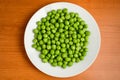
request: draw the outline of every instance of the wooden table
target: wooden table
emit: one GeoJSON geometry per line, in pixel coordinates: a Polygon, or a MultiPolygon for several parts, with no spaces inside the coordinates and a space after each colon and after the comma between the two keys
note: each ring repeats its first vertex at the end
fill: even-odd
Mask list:
{"type": "Polygon", "coordinates": [[[120,80],[120,0],[36,0],[32,1],[28,0],[0,0],[0,80],[120,80]],[[31,63],[26,55],[23,42],[25,28],[28,21],[33,14],[40,8],[48,4],[57,1],[66,1],[71,2],[77,4],[81,6],[87,10],[93,15],[97,22],[99,26],[101,33],[102,39],[102,43],[99,55],[93,65],[87,70],[81,74],[78,75],[73,77],[64,79],[56,78],[47,75],[41,72],[34,67],[31,63]]]}

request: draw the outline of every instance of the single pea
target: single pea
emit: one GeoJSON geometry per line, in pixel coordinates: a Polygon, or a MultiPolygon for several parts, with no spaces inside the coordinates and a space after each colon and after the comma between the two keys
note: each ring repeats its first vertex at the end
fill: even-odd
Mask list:
{"type": "Polygon", "coordinates": [[[62,61],[62,60],[61,56],[58,56],[57,59],[57,61],[62,61]]]}
{"type": "Polygon", "coordinates": [[[68,42],[70,43],[68,44],[73,45],[73,42],[71,41],[68,42]]]}
{"type": "Polygon", "coordinates": [[[62,18],[63,15],[63,18],[65,14],[63,13],[60,14],[62,18]]]}
{"type": "Polygon", "coordinates": [[[82,56],[86,56],[87,52],[82,52],[82,56]]]}
{"type": "Polygon", "coordinates": [[[73,62],[68,62],[68,65],[69,67],[73,65],[73,62]]]}
{"type": "Polygon", "coordinates": [[[60,36],[62,37],[60,38],[65,38],[65,36],[63,32],[60,36]]]}
{"type": "Polygon", "coordinates": [[[55,19],[51,19],[51,23],[55,23],[57,21],[55,19]]]}
{"type": "Polygon", "coordinates": [[[59,49],[58,51],[57,49],[55,52],[56,55],[59,55],[60,53],[59,49]]]}
{"type": "Polygon", "coordinates": [[[67,50],[65,48],[61,48],[61,52],[65,52],[67,50]]]}
{"type": "Polygon", "coordinates": [[[62,66],[63,63],[60,61],[58,62],[58,66],[62,66]]]}
{"type": "Polygon", "coordinates": [[[83,26],[81,25],[78,26],[80,27],[78,28],[83,29],[83,26]]]}
{"type": "Polygon", "coordinates": [[[88,36],[90,36],[90,31],[86,31],[85,34],[88,36]]]}
{"type": "Polygon", "coordinates": [[[52,32],[55,33],[56,31],[57,30],[53,29],[52,32]]]}
{"type": "Polygon", "coordinates": [[[59,28],[57,27],[59,27],[59,23],[56,22],[55,25],[55,27],[59,28]]]}
{"type": "Polygon", "coordinates": [[[71,60],[71,58],[67,57],[66,56],[65,61],[67,61],[67,62],[71,60]]]}
{"type": "Polygon", "coordinates": [[[44,58],[42,60],[43,64],[44,63],[48,62],[48,60],[44,58]]]}
{"type": "Polygon", "coordinates": [[[77,13],[75,13],[75,17],[79,17],[79,14],[77,13]]]}
{"type": "Polygon", "coordinates": [[[80,22],[83,20],[79,17],[77,17],[77,21],[80,22]]]}
{"type": "Polygon", "coordinates": [[[80,46],[83,46],[84,45],[83,42],[80,42],[80,46]]]}
{"type": "Polygon", "coordinates": [[[45,30],[40,31],[43,33],[44,33],[47,31],[45,30]]]}
{"type": "Polygon", "coordinates": [[[33,43],[37,43],[37,39],[33,39],[33,43]]]}
{"type": "Polygon", "coordinates": [[[83,21],[82,20],[80,24],[83,25],[86,23],[83,21]]]}
{"type": "Polygon", "coordinates": [[[55,40],[52,40],[52,44],[55,44],[55,40]]]}
{"type": "Polygon", "coordinates": [[[47,31],[47,34],[50,35],[51,33],[51,31],[47,31]]]}
{"type": "Polygon", "coordinates": [[[85,41],[85,39],[83,38],[81,38],[81,41],[85,41]]]}
{"type": "Polygon", "coordinates": [[[43,43],[42,48],[45,49],[46,47],[45,43],[44,45],[43,43]]]}
{"type": "Polygon", "coordinates": [[[61,29],[60,27],[59,32],[62,33],[63,31],[62,27],[61,29]]]}
{"type": "Polygon", "coordinates": [[[72,32],[70,29],[69,34],[73,34],[73,30],[72,32]]]}
{"type": "Polygon", "coordinates": [[[85,46],[89,45],[88,44],[88,41],[86,41],[82,44],[85,46]]]}
{"type": "Polygon", "coordinates": [[[39,42],[40,45],[43,45],[44,43],[41,39],[39,42]]]}
{"type": "Polygon", "coordinates": [[[84,60],[84,56],[80,56],[80,60],[84,60]]]}
{"type": "Polygon", "coordinates": [[[45,59],[45,55],[43,54],[39,54],[39,57],[43,59],[44,57],[45,59]]]}
{"type": "Polygon", "coordinates": [[[57,41],[60,39],[57,37],[54,38],[56,42],[57,41]]]}
{"type": "Polygon", "coordinates": [[[70,19],[70,15],[68,13],[65,17],[66,19],[70,19]]]}
{"type": "Polygon", "coordinates": [[[50,20],[50,16],[47,16],[46,19],[47,20],[49,21],[50,20]]]}
{"type": "Polygon", "coordinates": [[[75,16],[74,12],[70,12],[70,16],[73,17],[75,16]]]}
{"type": "Polygon", "coordinates": [[[43,39],[44,43],[47,43],[48,39],[46,38],[43,39]]]}
{"type": "Polygon", "coordinates": [[[59,13],[62,13],[62,9],[57,9],[58,14],[59,13]]]}
{"type": "Polygon", "coordinates": [[[60,38],[60,42],[63,43],[64,41],[64,39],[60,38]]]}
{"type": "Polygon", "coordinates": [[[81,30],[79,32],[81,35],[85,33],[83,32],[85,31],[81,30]]]}
{"type": "Polygon", "coordinates": [[[70,23],[74,23],[74,19],[70,18],[69,22],[70,20],[70,23]]]}
{"type": "Polygon", "coordinates": [[[63,21],[63,19],[59,18],[58,21],[60,23],[64,22],[63,21]]]}
{"type": "Polygon", "coordinates": [[[74,58],[72,58],[72,62],[75,62],[77,60],[74,58]]]}
{"type": "Polygon", "coordinates": [[[50,34],[50,37],[53,38],[54,38],[54,34],[50,34]]]}
{"type": "Polygon", "coordinates": [[[34,29],[33,31],[34,33],[38,33],[39,32],[38,29],[34,29]]]}
{"type": "Polygon", "coordinates": [[[53,63],[53,59],[49,59],[49,63],[53,63]]]}
{"type": "Polygon", "coordinates": [[[76,63],[80,62],[80,59],[78,58],[77,57],[75,62],[78,62],[76,63]]]}
{"type": "Polygon", "coordinates": [[[64,24],[62,23],[60,23],[60,28],[63,28],[64,26],[64,24]]]}
{"type": "Polygon", "coordinates": [[[67,13],[68,11],[67,7],[66,9],[65,7],[63,10],[64,13],[67,13]]]}
{"type": "Polygon", "coordinates": [[[50,50],[51,49],[51,45],[47,45],[47,49],[50,50]]]}
{"type": "Polygon", "coordinates": [[[62,42],[61,47],[65,48],[66,46],[67,45],[63,43],[62,42]]]}
{"type": "Polygon", "coordinates": [[[70,45],[68,44],[66,45],[69,50],[70,45]]]}
{"type": "Polygon", "coordinates": [[[85,26],[83,27],[87,29],[88,27],[88,25],[87,24],[82,25],[85,26]]]}
{"type": "Polygon", "coordinates": [[[37,25],[41,25],[41,22],[39,21],[36,22],[37,25]]]}
{"type": "Polygon", "coordinates": [[[71,54],[68,55],[70,56],[68,57],[73,58],[73,55],[71,54]]]}
{"type": "Polygon", "coordinates": [[[73,54],[72,50],[69,49],[68,52],[69,54],[73,54]]]}
{"type": "Polygon", "coordinates": [[[50,11],[54,14],[56,14],[56,10],[54,10],[50,11]]]}
{"type": "Polygon", "coordinates": [[[64,58],[68,57],[67,56],[67,53],[63,53],[62,56],[64,58]]]}
{"type": "Polygon", "coordinates": [[[75,45],[71,45],[71,49],[75,50],[75,45]]]}
{"type": "Polygon", "coordinates": [[[65,28],[67,31],[69,27],[67,26],[65,26],[65,28]]]}
{"type": "Polygon", "coordinates": [[[57,62],[53,62],[52,65],[54,67],[58,66],[57,65],[57,62]]]}
{"type": "Polygon", "coordinates": [[[75,39],[73,39],[73,43],[77,43],[77,40],[75,39]]]}
{"type": "Polygon", "coordinates": [[[65,64],[63,64],[62,67],[64,69],[68,66],[65,64]]]}
{"type": "Polygon", "coordinates": [[[74,54],[74,57],[77,58],[78,56],[78,54],[74,54]]]}
{"type": "Polygon", "coordinates": [[[38,35],[38,40],[41,40],[42,39],[42,35],[38,35]]]}
{"type": "Polygon", "coordinates": [[[42,22],[46,22],[46,18],[42,18],[41,20],[42,22]]]}
{"type": "Polygon", "coordinates": [[[52,15],[52,12],[48,12],[47,15],[50,16],[52,15]]]}
{"type": "Polygon", "coordinates": [[[56,45],[60,45],[60,42],[58,41],[57,40],[56,45]]]}
{"type": "Polygon", "coordinates": [[[59,37],[60,33],[58,32],[56,32],[55,36],[58,37],[59,37]]]}
{"type": "Polygon", "coordinates": [[[59,46],[57,46],[57,49],[60,50],[62,48],[59,46]]]}
{"type": "Polygon", "coordinates": [[[80,52],[83,52],[85,50],[81,49],[80,48],[80,52]]]}
{"type": "Polygon", "coordinates": [[[49,36],[47,34],[43,34],[43,37],[47,38],[49,36]]]}
{"type": "Polygon", "coordinates": [[[69,43],[69,39],[65,39],[65,43],[69,43]]]}
{"type": "Polygon", "coordinates": [[[65,25],[69,25],[69,21],[65,21],[65,25]]]}
{"type": "Polygon", "coordinates": [[[50,54],[54,54],[54,50],[50,50],[50,54]]]}
{"type": "Polygon", "coordinates": [[[41,47],[39,45],[36,49],[37,51],[41,51],[41,47]]]}
{"type": "Polygon", "coordinates": [[[56,45],[52,45],[52,49],[56,49],[56,45]]]}
{"type": "Polygon", "coordinates": [[[32,44],[33,49],[34,48],[37,48],[37,45],[36,44],[32,44]]]}

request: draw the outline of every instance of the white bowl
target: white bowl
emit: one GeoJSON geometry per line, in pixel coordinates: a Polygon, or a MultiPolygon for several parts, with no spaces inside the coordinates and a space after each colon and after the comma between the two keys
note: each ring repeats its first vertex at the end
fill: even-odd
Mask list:
{"type": "Polygon", "coordinates": [[[81,73],[90,67],[90,66],[95,60],[98,54],[100,47],[101,40],[100,33],[98,26],[96,22],[92,16],[91,16],[89,12],[86,11],[86,10],[79,6],[71,3],[65,2],[55,2],[57,3],[53,3],[45,6],[37,11],[32,17],[29,21],[26,28],[24,38],[24,43],[25,49],[30,60],[35,67],[44,73],[45,73],[51,76],[64,78],[65,77],[71,77],[81,73]],[[33,48],[30,46],[33,44],[32,41],[34,37],[33,29],[37,27],[36,22],[41,19],[41,18],[46,16],[48,11],[50,11],[54,9],[56,10],[57,9],[63,9],[61,8],[66,8],[70,11],[79,13],[80,17],[87,23],[89,27],[88,29],[91,33],[89,40],[89,43],[88,47],[89,51],[88,51],[86,56],[84,60],[79,62],[80,63],[73,63],[75,64],[71,67],[67,67],[66,69],[63,69],[59,67],[53,67],[48,63],[42,63],[41,59],[39,57],[40,52],[37,51],[33,48]]]}

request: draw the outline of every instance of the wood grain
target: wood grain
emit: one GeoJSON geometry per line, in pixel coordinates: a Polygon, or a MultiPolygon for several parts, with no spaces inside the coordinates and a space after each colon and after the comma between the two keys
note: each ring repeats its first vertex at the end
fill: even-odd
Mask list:
{"type": "Polygon", "coordinates": [[[36,0],[32,1],[28,0],[0,0],[0,80],[120,80],[120,0],[36,0]],[[53,2],[57,2],[58,1],[65,1],[74,3],[81,6],[87,10],[93,15],[97,22],[99,26],[101,33],[102,40],[101,47],[99,54],[99,55],[93,65],[87,70],[81,74],[78,75],[73,77],[69,78],[62,79],[49,76],[41,72],[34,67],[31,63],[26,55],[23,42],[24,31],[26,27],[26,25],[31,16],[40,8],[48,4],[53,2]]]}

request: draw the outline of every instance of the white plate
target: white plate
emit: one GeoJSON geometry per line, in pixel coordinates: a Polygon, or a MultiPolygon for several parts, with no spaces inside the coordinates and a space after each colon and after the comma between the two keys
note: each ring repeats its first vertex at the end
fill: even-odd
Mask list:
{"type": "Polygon", "coordinates": [[[69,77],[74,76],[81,73],[87,69],[95,60],[98,54],[100,47],[101,40],[100,33],[98,26],[95,20],[94,19],[86,10],[79,6],[71,3],[65,2],[56,2],[58,3],[53,3],[46,6],[38,10],[32,17],[28,23],[25,31],[24,39],[24,43],[27,54],[30,60],[35,67],[41,71],[51,76],[57,77],[61,77],[61,78],[65,77],[69,77]],[[32,32],[35,27],[36,29],[36,21],[40,20],[41,18],[46,16],[48,11],[50,11],[54,9],[56,10],[57,9],[61,9],[63,8],[67,8],[71,13],[71,11],[79,13],[80,17],[87,23],[89,27],[88,29],[90,30],[91,34],[91,35],[89,39],[89,43],[88,47],[89,51],[88,51],[87,55],[84,60],[78,63],[75,63],[72,67],[68,67],[65,69],[63,69],[59,67],[53,67],[48,63],[42,63],[40,58],[39,57],[40,52],[38,52],[33,48],[30,46],[34,43],[32,43],[33,37],[34,36],[33,32],[32,32]]]}

